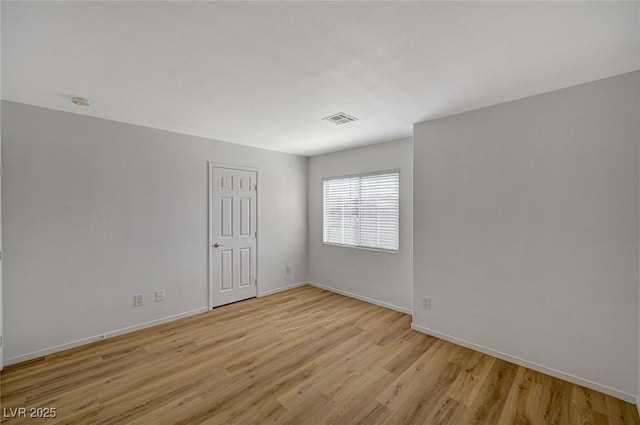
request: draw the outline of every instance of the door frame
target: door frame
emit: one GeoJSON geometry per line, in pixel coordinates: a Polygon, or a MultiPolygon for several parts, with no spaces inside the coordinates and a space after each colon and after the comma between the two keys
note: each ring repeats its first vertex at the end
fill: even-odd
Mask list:
{"type": "Polygon", "coordinates": [[[256,241],[256,274],[255,279],[257,279],[256,290],[256,295],[259,296],[259,286],[261,281],[259,277],[260,271],[260,263],[259,259],[260,247],[260,196],[261,192],[260,183],[260,169],[256,167],[210,161],[208,163],[208,223],[208,247],[207,251],[208,275],[208,310],[213,309],[213,246],[214,242],[213,234],[214,224],[212,218],[212,208],[214,207],[213,196],[214,189],[213,180],[213,168],[223,168],[244,171],[256,172],[256,230],[257,234],[256,241]]]}

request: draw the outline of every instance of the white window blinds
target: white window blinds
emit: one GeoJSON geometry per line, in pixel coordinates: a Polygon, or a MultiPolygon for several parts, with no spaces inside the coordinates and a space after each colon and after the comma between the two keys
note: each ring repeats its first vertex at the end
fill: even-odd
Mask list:
{"type": "Polygon", "coordinates": [[[397,251],[399,244],[399,172],[386,172],[379,174],[333,179],[327,179],[323,181],[323,243],[334,244],[397,251]]]}

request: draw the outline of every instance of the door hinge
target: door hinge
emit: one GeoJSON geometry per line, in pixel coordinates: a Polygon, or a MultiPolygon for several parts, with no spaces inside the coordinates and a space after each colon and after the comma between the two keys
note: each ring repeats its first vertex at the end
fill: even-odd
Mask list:
{"type": "Polygon", "coordinates": [[[257,232],[255,232],[254,235],[255,238],[257,238],[257,232]]]}
{"type": "Polygon", "coordinates": [[[257,191],[257,185],[258,184],[254,185],[254,190],[257,191]]]}
{"type": "Polygon", "coordinates": [[[256,280],[255,278],[254,283],[257,287],[257,279],[256,280]]]}

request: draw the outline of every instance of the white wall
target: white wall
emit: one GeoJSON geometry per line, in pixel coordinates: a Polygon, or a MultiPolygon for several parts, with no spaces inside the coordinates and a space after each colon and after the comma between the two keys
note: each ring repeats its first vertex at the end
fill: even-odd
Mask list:
{"type": "Polygon", "coordinates": [[[207,308],[207,266],[207,162],[212,161],[258,167],[260,183],[258,262],[259,293],[268,292],[306,279],[307,162],[306,158],[9,102],[4,102],[2,127],[4,172],[2,192],[5,259],[5,363],[12,363],[119,329],[207,308]],[[145,294],[145,306],[133,308],[133,296],[136,292],[145,294]],[[152,298],[156,289],[164,289],[168,299],[157,304],[152,298]],[[286,265],[293,265],[293,276],[286,275],[286,265]]]}
{"type": "MultiPolygon", "coordinates": [[[[640,280],[639,285],[638,316],[639,324],[638,331],[639,329],[638,342],[639,345],[638,350],[638,377],[636,397],[636,406],[640,415],[640,280]]],[[[637,9],[637,21],[638,23],[637,28],[640,28],[640,6],[637,9]]],[[[637,112],[637,121],[640,122],[640,107],[637,112]]],[[[639,130],[638,138],[640,139],[640,128],[639,130]]],[[[640,264],[640,258],[639,261],[640,264]]]]}
{"type": "Polygon", "coordinates": [[[414,320],[415,328],[501,354],[507,357],[633,401],[638,385],[639,142],[640,72],[636,72],[416,125],[414,129],[414,320]],[[421,309],[420,297],[431,296],[431,310],[421,309]]]}
{"type": "MultiPolygon", "coordinates": [[[[0,257],[0,370],[4,369],[3,368],[3,301],[2,292],[3,294],[3,284],[2,261],[0,257]]],[[[1,183],[2,179],[1,166],[2,162],[0,153],[0,253],[2,249],[2,233],[1,218],[2,214],[1,199],[1,183]]],[[[1,48],[2,44],[1,37],[1,20],[2,1],[0,0],[0,99],[2,98],[1,81],[2,81],[1,72],[2,67],[1,62],[1,48]]],[[[2,122],[1,111],[0,114],[0,130],[2,126],[2,122]]],[[[2,144],[1,131],[0,132],[0,152],[2,144]]],[[[0,101],[0,112],[1,110],[1,103],[0,101]]]]}
{"type": "Polygon", "coordinates": [[[410,313],[412,294],[412,220],[413,215],[412,194],[413,181],[412,158],[412,139],[397,140],[313,157],[309,158],[308,188],[309,210],[309,281],[326,288],[410,313]],[[332,246],[322,244],[322,179],[382,170],[400,169],[400,244],[399,253],[389,253],[360,249],[332,246]]]}

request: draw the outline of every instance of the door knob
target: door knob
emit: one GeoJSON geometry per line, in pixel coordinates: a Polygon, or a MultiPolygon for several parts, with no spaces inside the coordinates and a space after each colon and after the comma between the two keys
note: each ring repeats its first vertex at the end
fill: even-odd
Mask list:
{"type": "Polygon", "coordinates": [[[213,246],[213,247],[217,248],[222,246],[222,245],[216,242],[213,246]]]}

